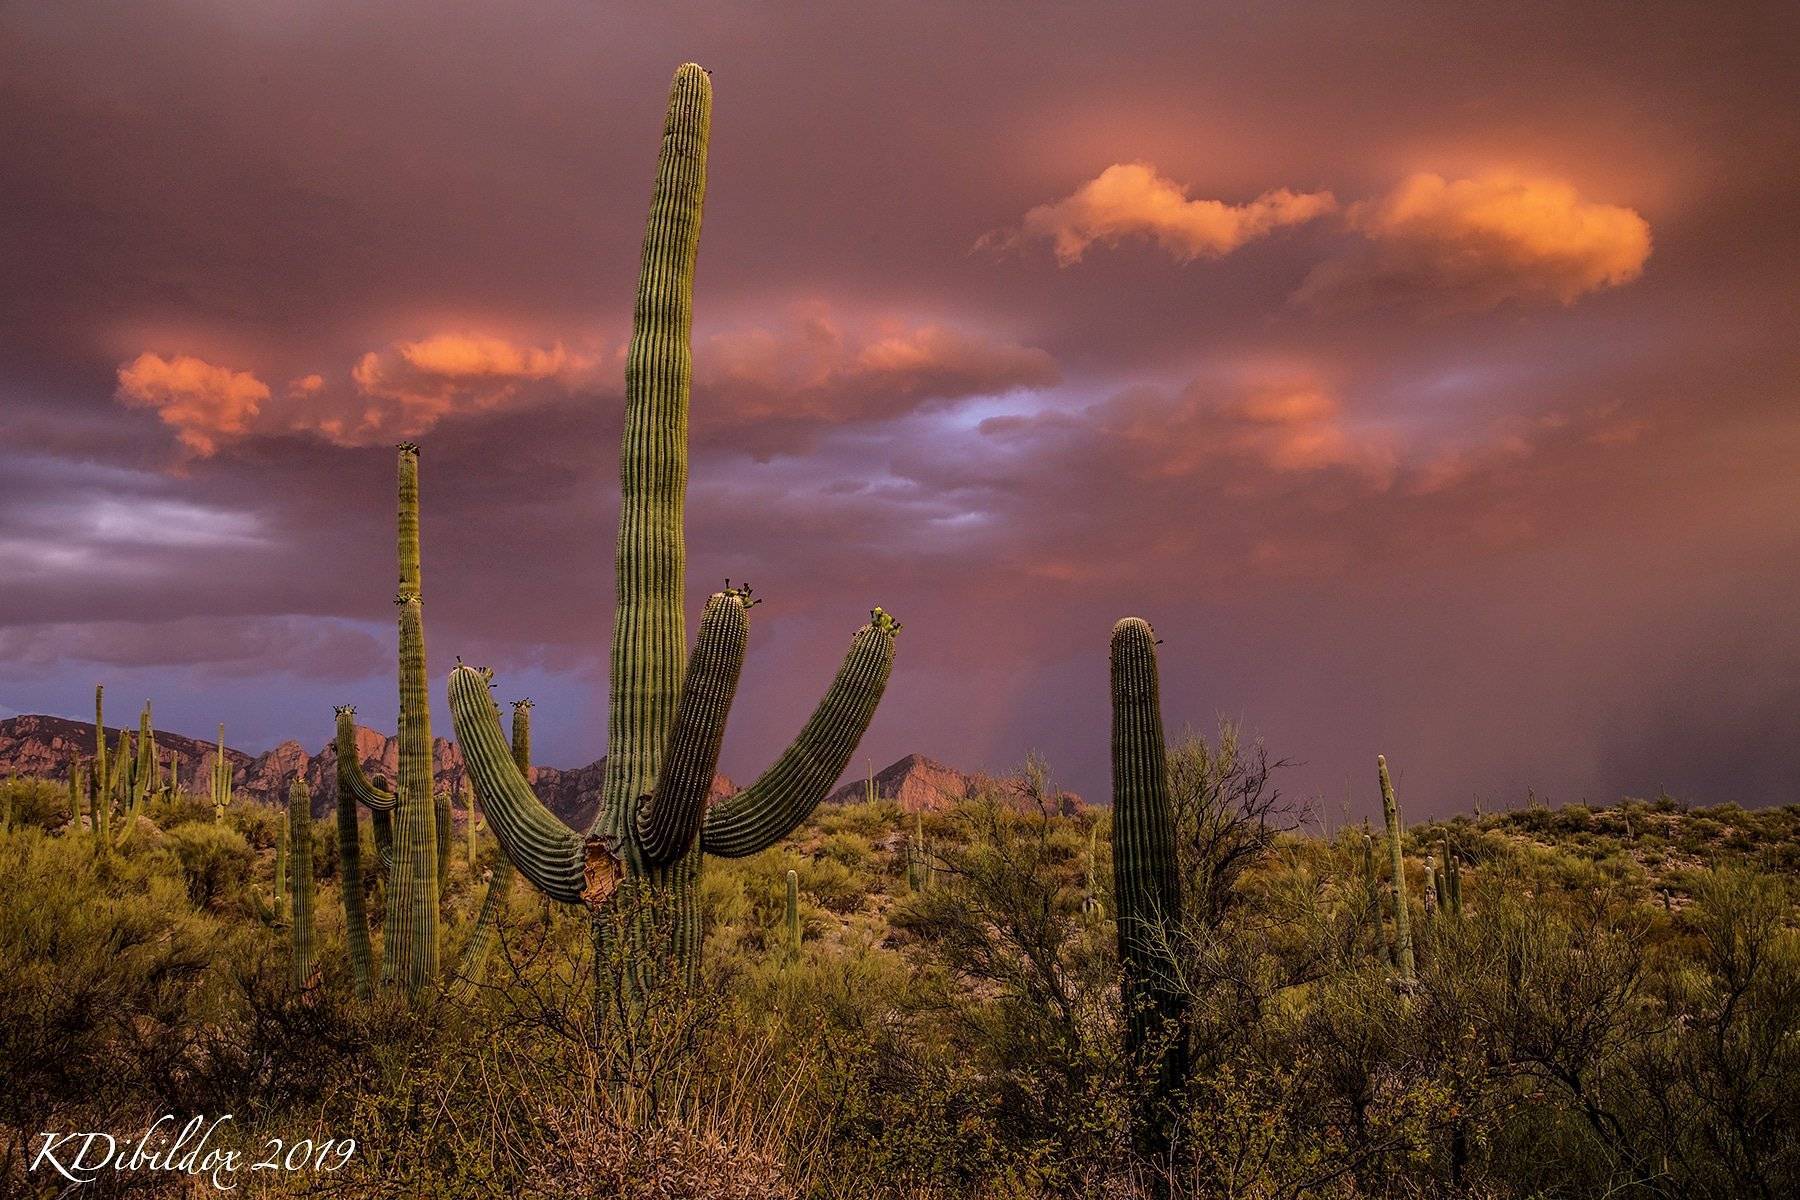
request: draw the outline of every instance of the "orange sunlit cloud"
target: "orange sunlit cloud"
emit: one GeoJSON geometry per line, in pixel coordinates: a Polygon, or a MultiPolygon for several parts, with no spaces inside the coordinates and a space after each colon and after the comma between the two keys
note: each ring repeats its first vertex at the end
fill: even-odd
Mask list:
{"type": "Polygon", "coordinates": [[[1213,199],[1190,199],[1184,186],[1159,174],[1149,163],[1116,163],[1063,199],[1030,209],[1019,228],[989,235],[982,243],[1002,249],[1031,240],[1050,241],[1059,265],[1068,266],[1080,261],[1088,248],[1097,242],[1111,247],[1133,237],[1149,238],[1179,262],[1220,256],[1281,227],[1304,223],[1335,211],[1337,202],[1330,192],[1297,193],[1285,188],[1268,191],[1248,203],[1236,205],[1213,199]]]}
{"type": "Polygon", "coordinates": [[[181,444],[192,455],[209,458],[224,443],[247,435],[271,389],[253,374],[212,364],[191,355],[177,355],[169,359],[148,351],[118,368],[116,397],[128,407],[153,408],[163,422],[175,431],[181,444]]]}
{"type": "Polygon", "coordinates": [[[1587,200],[1568,182],[1500,174],[1450,181],[1436,174],[1420,173],[1408,177],[1385,196],[1357,203],[1347,211],[1348,222],[1367,242],[1357,251],[1314,268],[1295,295],[1300,302],[1364,304],[1425,294],[1434,297],[1439,308],[1463,310],[1489,308],[1508,301],[1571,303],[1588,293],[1629,283],[1639,277],[1652,248],[1649,223],[1632,208],[1587,200]]]}

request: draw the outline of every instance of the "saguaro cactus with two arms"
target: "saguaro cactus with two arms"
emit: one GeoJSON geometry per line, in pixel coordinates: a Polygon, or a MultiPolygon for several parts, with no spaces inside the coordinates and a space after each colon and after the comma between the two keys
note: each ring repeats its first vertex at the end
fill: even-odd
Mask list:
{"type": "Polygon", "coordinates": [[[449,697],[456,733],[489,824],[521,875],[552,898],[591,910],[603,989],[612,980],[621,999],[639,994],[666,971],[691,984],[700,941],[697,884],[702,851],[730,857],[752,854],[775,843],[807,816],[843,771],[872,716],[890,673],[897,624],[879,609],[856,635],[838,676],[795,741],[755,784],[708,811],[705,803],[747,644],[750,590],[728,586],[707,599],[693,656],[685,654],[684,535],[693,279],[704,199],[713,87],[705,70],[689,63],[676,70],[670,92],[626,363],[626,402],[620,463],[621,496],[606,763],[600,811],[586,837],[572,831],[542,806],[507,751],[485,672],[460,666],[450,678],[449,697]]]}

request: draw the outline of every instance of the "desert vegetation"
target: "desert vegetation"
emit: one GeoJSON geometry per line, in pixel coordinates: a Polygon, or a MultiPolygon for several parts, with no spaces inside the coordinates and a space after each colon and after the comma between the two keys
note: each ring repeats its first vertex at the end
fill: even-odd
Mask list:
{"type": "MultiPolygon", "coordinates": [[[[1596,808],[1531,808],[1411,826],[1400,837],[1416,961],[1410,984],[1388,958],[1392,887],[1367,871],[1362,829],[1304,833],[1264,749],[1231,731],[1170,746],[1167,771],[1180,916],[1156,935],[1172,1022],[1133,1042],[1147,1024],[1120,985],[1113,819],[1101,808],[1066,817],[1007,788],[944,811],[909,815],[885,800],[819,809],[779,847],[710,865],[697,892],[704,945],[696,988],[668,982],[651,1003],[602,1013],[588,919],[522,885],[504,893],[482,982],[413,1000],[399,987],[360,1000],[346,932],[342,846],[330,821],[307,830],[314,888],[309,970],[297,985],[300,881],[276,894],[279,813],[240,803],[217,825],[207,797],[177,794],[150,804],[135,838],[107,852],[55,783],[22,779],[0,786],[9,823],[0,844],[0,1034],[8,1189],[56,1194],[22,1159],[41,1129],[138,1129],[162,1112],[234,1113],[233,1140],[356,1138],[358,1150],[340,1172],[255,1181],[265,1194],[823,1196],[1787,1196],[1800,1171],[1800,954],[1792,870],[1800,845],[1800,810],[1687,809],[1669,799],[1596,808]],[[1424,866],[1449,847],[1462,872],[1461,914],[1423,900],[1424,866]],[[1147,1158],[1137,1130],[1152,1096],[1167,1142],[1147,1158]]],[[[473,862],[458,848],[441,899],[445,944],[456,956],[479,934],[498,847],[483,833],[473,862]]],[[[356,863],[367,913],[384,924],[388,872],[366,838],[356,863]]],[[[1032,767],[1026,795],[1046,796],[1041,764],[1032,767]]]]}

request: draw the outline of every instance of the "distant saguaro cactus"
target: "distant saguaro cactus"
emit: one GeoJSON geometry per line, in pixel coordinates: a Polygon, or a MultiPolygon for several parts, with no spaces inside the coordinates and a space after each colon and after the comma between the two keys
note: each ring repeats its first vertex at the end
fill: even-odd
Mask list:
{"type": "Polygon", "coordinates": [[[358,802],[347,777],[351,768],[361,771],[354,761],[354,733],[349,737],[350,751],[347,768],[345,729],[352,724],[355,710],[348,705],[337,708],[338,734],[336,743],[338,788],[336,800],[340,885],[346,920],[346,941],[356,999],[365,1002],[371,998],[372,948],[363,885],[358,802]]]}
{"type": "Polygon", "coordinates": [[[542,806],[508,753],[486,673],[462,666],[450,675],[449,698],[457,736],[490,827],[521,875],[549,897],[589,909],[602,968],[595,973],[601,991],[623,1000],[646,993],[668,976],[680,987],[695,982],[700,938],[697,885],[703,852],[728,857],[752,855],[780,840],[810,813],[843,772],[874,712],[891,670],[898,623],[878,608],[857,634],[834,682],[792,745],[749,787],[708,810],[706,800],[747,643],[750,589],[729,586],[708,598],[692,656],[686,653],[684,512],[688,467],[686,439],[690,393],[693,278],[704,199],[712,97],[711,77],[691,62],[678,68],[671,84],[625,368],[625,407],[620,464],[621,502],[615,569],[617,592],[611,658],[606,765],[600,810],[586,837],[568,828],[542,806]]]}
{"type": "Polygon", "coordinates": [[[798,873],[790,868],[786,873],[785,916],[786,943],[789,954],[797,957],[801,948],[801,927],[798,904],[798,873]]]}
{"type": "Polygon", "coordinates": [[[1402,981],[1411,982],[1415,975],[1415,961],[1411,935],[1409,909],[1405,877],[1401,822],[1397,803],[1384,756],[1378,755],[1378,780],[1382,797],[1384,817],[1387,827],[1392,869],[1392,894],[1394,909],[1395,953],[1397,970],[1402,981]]]}
{"type": "Polygon", "coordinates": [[[1111,664],[1114,893],[1126,1020],[1126,1051],[1149,1091],[1140,1101],[1134,1123],[1139,1150],[1155,1165],[1169,1153],[1173,1132],[1175,1095],[1186,1074],[1185,1007],[1177,982],[1173,952],[1181,917],[1181,893],[1166,754],[1154,633],[1142,618],[1124,618],[1114,626],[1111,639],[1111,664]]]}
{"type": "Polygon", "coordinates": [[[311,980],[313,965],[313,921],[314,877],[312,857],[312,826],[310,793],[303,779],[298,777],[290,785],[287,810],[287,820],[291,843],[292,907],[293,911],[291,937],[292,955],[292,984],[298,990],[305,989],[311,980]]]}

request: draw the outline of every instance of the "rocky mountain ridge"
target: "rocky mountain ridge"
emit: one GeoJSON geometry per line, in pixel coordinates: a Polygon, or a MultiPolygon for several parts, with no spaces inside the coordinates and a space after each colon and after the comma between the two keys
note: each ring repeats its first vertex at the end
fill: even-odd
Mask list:
{"type": "MultiPolygon", "coordinates": [[[[336,800],[336,742],[310,753],[297,740],[288,740],[257,756],[230,747],[228,731],[225,756],[232,769],[234,792],[265,804],[284,803],[292,780],[303,777],[311,791],[316,815],[333,811],[336,800]]],[[[66,779],[72,765],[90,762],[94,753],[94,723],[32,713],[0,721],[0,774],[66,779]]],[[[906,812],[941,809],[987,789],[1022,798],[1023,790],[1017,780],[994,780],[952,768],[920,754],[911,754],[872,775],[878,798],[896,800],[906,812]]],[[[549,808],[574,828],[587,828],[598,809],[605,758],[578,768],[533,767],[530,782],[549,808]]],[[[207,794],[218,747],[212,743],[159,729],[155,741],[163,771],[173,771],[178,784],[189,791],[207,794]]],[[[398,772],[398,739],[363,726],[355,727],[358,757],[368,775],[392,780],[398,772]]],[[[461,755],[453,742],[435,737],[432,752],[435,787],[457,794],[465,770],[461,755]]],[[[828,803],[853,803],[866,798],[868,778],[848,782],[826,798],[828,803]]],[[[737,785],[724,775],[715,775],[710,800],[715,801],[737,792],[737,785]]],[[[1063,793],[1055,802],[1060,811],[1071,812],[1081,807],[1080,797],[1063,793]]],[[[119,729],[107,727],[107,747],[116,745],[119,729]]]]}

